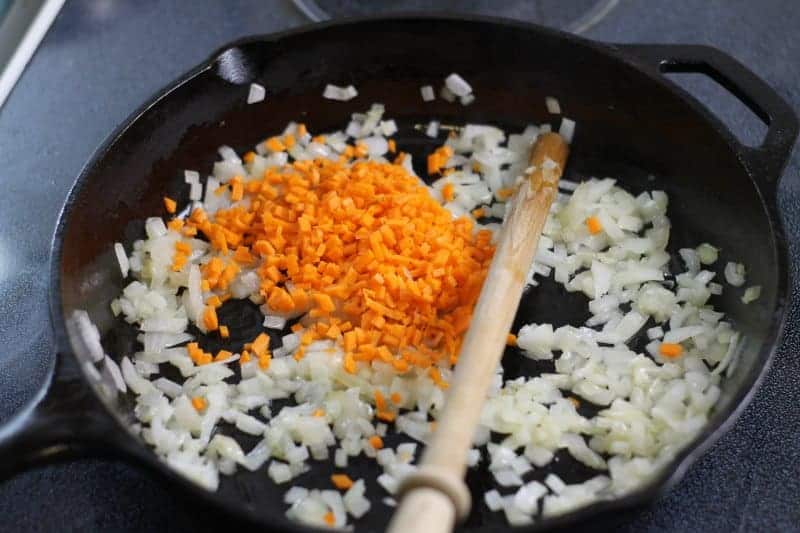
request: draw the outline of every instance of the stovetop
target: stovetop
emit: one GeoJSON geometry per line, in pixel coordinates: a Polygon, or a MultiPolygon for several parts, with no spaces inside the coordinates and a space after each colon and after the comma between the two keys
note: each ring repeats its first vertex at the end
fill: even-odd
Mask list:
{"type": "MultiPolygon", "coordinates": [[[[308,22],[289,0],[195,0],[191,2],[143,0],[74,0],[66,4],[0,114],[0,227],[0,420],[5,420],[29,398],[43,380],[52,351],[46,304],[48,247],[60,207],[71,185],[96,146],[144,100],[227,41],[249,34],[268,33],[308,22]]],[[[795,276],[786,334],[766,380],[735,426],[691,468],[684,479],[663,499],[648,506],[604,517],[578,529],[632,531],[800,531],[800,334],[800,284],[795,276]]],[[[222,518],[183,497],[149,473],[110,459],[86,459],[35,469],[0,484],[0,528],[6,530],[173,531],[210,531],[234,527],[229,518],[222,518]]],[[[673,0],[669,2],[622,1],[585,34],[601,41],[700,43],[714,45],[740,59],[800,110],[800,40],[796,36],[800,13],[795,0],[673,0]]],[[[789,242],[793,274],[800,255],[800,151],[796,149],[780,187],[780,203],[789,242]]],[[[754,138],[760,126],[708,84],[689,80],[688,85],[745,138],[754,138]]],[[[497,9],[495,14],[521,18],[533,16],[525,2],[472,0],[466,4],[497,9]]],[[[320,0],[320,4],[341,10],[363,9],[364,1],[320,0]]],[[[551,18],[561,28],[571,20],[551,18]]],[[[416,8],[437,4],[418,0],[416,8]]]]}

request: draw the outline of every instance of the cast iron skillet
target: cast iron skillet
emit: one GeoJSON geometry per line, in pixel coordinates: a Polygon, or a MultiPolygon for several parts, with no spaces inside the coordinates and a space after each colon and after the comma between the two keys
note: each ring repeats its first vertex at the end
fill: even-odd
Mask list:
{"type": "MultiPolygon", "coordinates": [[[[109,303],[123,285],[111,248],[115,240],[129,245],[143,234],[143,217],[160,213],[163,194],[187,201],[182,171],[187,168],[209,173],[219,144],[245,150],[294,119],[304,120],[313,132],[341,128],[352,112],[365,110],[372,102],[383,102],[402,127],[397,142],[419,157],[435,144],[413,130],[412,125],[435,117],[447,122],[488,122],[510,128],[553,120],[543,105],[545,95],[558,96],[565,114],[579,122],[567,174],[573,180],[590,175],[613,176],[632,191],[660,188],[669,192],[673,250],[707,241],[722,246],[720,265],[733,258],[748,265],[748,282],[764,287],[760,300],[746,307],[739,301],[740,291],[730,289],[713,303],[726,312],[747,338],[733,377],[724,382],[721,398],[705,430],[648,486],[624,498],[595,504],[560,518],[537,522],[532,531],[644,502],[664,493],[735,420],[767,369],[782,329],[787,296],[786,244],[776,205],[777,184],[798,132],[794,112],[771,88],[735,60],[711,47],[677,45],[603,45],[529,24],[474,17],[406,17],[331,23],[232,43],[167,88],[131,116],[98,151],[79,177],[66,202],[52,244],[51,314],[58,352],[47,381],[32,402],[1,431],[0,472],[6,476],[40,462],[77,454],[111,453],[153,469],[192,496],[267,529],[306,530],[285,520],[281,494],[287,487],[275,488],[263,471],[224,478],[218,493],[207,493],[166,468],[140,440],[125,429],[133,421],[131,398],[111,396],[109,382],[84,369],[90,364],[81,340],[68,332],[64,321],[76,309],[86,309],[101,329],[105,351],[118,358],[135,350],[133,331],[110,316],[109,303]],[[736,96],[769,126],[760,146],[744,147],[701,105],[661,75],[665,72],[694,72],[710,76],[736,96]],[[472,83],[478,98],[472,106],[420,101],[419,86],[438,85],[449,72],[458,72],[472,83]],[[325,100],[319,95],[327,82],[357,85],[360,95],[346,104],[325,100]],[[267,86],[267,101],[255,106],[244,103],[250,81],[267,86]]],[[[559,324],[585,319],[583,296],[567,295],[554,284],[545,283],[521,305],[517,323],[546,320],[559,324]]],[[[233,324],[234,348],[260,328],[251,308],[236,305],[223,308],[223,320],[233,324]]],[[[464,529],[501,529],[505,518],[477,503],[464,529]]],[[[552,469],[570,483],[592,474],[562,455],[552,469]]],[[[543,370],[511,350],[503,360],[509,376],[543,370]]],[[[296,481],[303,486],[327,486],[329,466],[320,464],[296,481]]],[[[390,512],[378,502],[361,526],[366,530],[381,530],[390,512]]],[[[383,494],[374,482],[376,471],[365,462],[355,461],[356,475],[365,476],[377,502],[383,494]]],[[[478,496],[491,485],[490,475],[480,470],[469,475],[469,484],[478,496]]]]}

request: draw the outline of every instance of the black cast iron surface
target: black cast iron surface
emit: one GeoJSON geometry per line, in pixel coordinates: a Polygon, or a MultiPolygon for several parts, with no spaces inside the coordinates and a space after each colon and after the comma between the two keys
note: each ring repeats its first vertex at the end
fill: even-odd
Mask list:
{"type": "MultiPolygon", "coordinates": [[[[225,7],[207,2],[177,3],[73,2],[66,7],[0,117],[0,175],[7,194],[0,198],[0,287],[3,316],[0,333],[5,349],[0,370],[3,417],[7,417],[38,386],[50,347],[46,324],[46,244],[59,206],[73,178],[96,144],[148,95],[222,43],[242,34],[260,33],[297,24],[303,20],[285,3],[228,2],[225,7]]],[[[798,428],[795,346],[797,342],[792,326],[798,322],[797,304],[790,310],[789,329],[767,382],[734,430],[707,454],[666,499],[646,509],[624,513],[602,524],[605,528],[691,530],[757,529],[788,530],[798,527],[798,428]]],[[[0,511],[6,528],[55,530],[70,529],[135,530],[170,528],[177,530],[214,530],[229,525],[174,497],[170,490],[143,473],[111,462],[82,461],[25,474],[0,487],[0,511]]],[[[618,41],[704,42],[714,44],[738,57],[797,106],[800,98],[794,89],[794,64],[800,46],[791,42],[792,14],[779,1],[758,7],[725,2],[726,16],[721,5],[672,3],[669,10],[645,12],[641,5],[625,5],[592,32],[594,38],[618,41]],[[787,26],[784,34],[772,25],[787,26]]],[[[798,158],[796,154],[781,188],[781,198],[792,254],[796,257],[798,185],[796,181],[798,158]]],[[[733,116],[734,126],[745,127],[748,123],[733,116]]]]}

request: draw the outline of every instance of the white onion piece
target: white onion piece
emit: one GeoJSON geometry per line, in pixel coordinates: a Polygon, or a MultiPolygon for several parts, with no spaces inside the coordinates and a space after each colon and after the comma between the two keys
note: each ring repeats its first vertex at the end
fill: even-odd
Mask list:
{"type": "Polygon", "coordinates": [[[546,107],[548,112],[552,114],[561,114],[561,109],[559,101],[556,98],[548,96],[545,100],[546,107]]]}
{"type": "Polygon", "coordinates": [[[451,73],[445,80],[445,86],[450,92],[456,96],[463,97],[471,93],[472,93],[472,88],[461,76],[456,73],[451,73]]]}
{"type": "Polygon", "coordinates": [[[358,93],[355,87],[351,85],[345,87],[341,87],[329,84],[327,84],[323,92],[323,98],[341,101],[347,101],[356,97],[358,93]]]}
{"type": "Polygon", "coordinates": [[[425,135],[431,138],[437,137],[439,129],[439,122],[434,120],[429,122],[427,127],[425,131],[425,135]]]}
{"type": "Polygon", "coordinates": [[[101,337],[98,328],[91,320],[87,312],[83,310],[74,310],[71,323],[74,324],[77,335],[81,338],[88,353],[87,353],[94,362],[98,362],[104,359],[105,354],[100,341],[101,337]]]}
{"type": "Polygon", "coordinates": [[[748,304],[756,300],[760,297],[761,293],[761,286],[755,285],[757,286],[752,286],[747,288],[742,296],[741,300],[744,304],[748,304]]]}
{"type": "Polygon", "coordinates": [[[740,263],[728,262],[724,269],[724,275],[727,282],[731,285],[737,287],[742,286],[745,282],[746,271],[744,265],[740,263]]]}
{"type": "Polygon", "coordinates": [[[112,379],[114,384],[119,391],[123,393],[127,392],[127,387],[122,375],[121,371],[119,367],[116,362],[106,355],[104,358],[104,367],[112,379]]]}
{"type": "Polygon", "coordinates": [[[130,269],[130,263],[122,244],[117,241],[114,245],[114,250],[115,254],[120,270],[123,279],[127,277],[130,269]]]}
{"type": "Polygon", "coordinates": [[[568,143],[572,142],[576,126],[575,121],[564,117],[561,122],[559,129],[559,135],[568,143]]]}
{"type": "Polygon", "coordinates": [[[247,104],[252,104],[261,102],[265,99],[266,91],[264,87],[256,83],[251,83],[248,93],[247,100],[247,104]]]}
{"type": "Polygon", "coordinates": [[[430,85],[426,85],[421,87],[420,86],[420,91],[423,101],[427,102],[435,100],[435,95],[433,87],[430,85]]]}

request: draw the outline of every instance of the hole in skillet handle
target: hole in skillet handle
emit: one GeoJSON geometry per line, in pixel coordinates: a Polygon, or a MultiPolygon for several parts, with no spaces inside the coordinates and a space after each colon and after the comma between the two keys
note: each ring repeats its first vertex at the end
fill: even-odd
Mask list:
{"type": "Polygon", "coordinates": [[[692,73],[681,71],[673,71],[670,64],[662,64],[662,70],[670,80],[679,85],[699,101],[726,126],[741,144],[751,148],[757,147],[763,143],[768,129],[768,122],[758,115],[740,99],[713,78],[704,73],[692,73]]]}
{"type": "MultiPolygon", "coordinates": [[[[740,158],[745,164],[750,174],[759,185],[762,192],[767,193],[773,207],[776,203],[777,183],[788,160],[798,133],[798,120],[794,111],[778,93],[746,67],[727,54],[713,47],[698,45],[633,44],[617,46],[640,63],[661,74],[697,74],[709,77],[735,97],[766,125],[767,129],[762,142],[756,146],[748,146],[739,141],[739,137],[728,130],[723,133],[728,135],[740,158]]],[[[721,130],[727,129],[720,125],[721,130]]]]}

